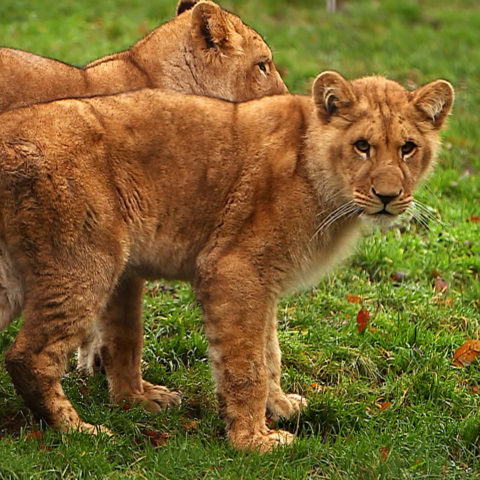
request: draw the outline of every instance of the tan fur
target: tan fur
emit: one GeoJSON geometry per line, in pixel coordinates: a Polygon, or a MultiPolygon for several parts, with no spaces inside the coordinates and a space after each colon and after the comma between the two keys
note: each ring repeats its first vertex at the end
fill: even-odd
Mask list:
{"type": "MultiPolygon", "coordinates": [[[[5,360],[17,390],[34,412],[56,427],[92,429],[80,420],[61,390],[60,380],[69,354],[78,346],[99,314],[110,304],[116,309],[126,280],[163,277],[190,280],[202,306],[210,357],[219,403],[231,443],[237,448],[265,450],[293,439],[288,432],[269,430],[264,423],[267,406],[277,416],[290,415],[304,405],[302,397],[285,395],[280,388],[280,355],[274,320],[278,296],[317,272],[333,256],[338,257],[359,232],[362,219],[394,218],[406,210],[412,198],[413,189],[431,168],[438,142],[438,132],[452,105],[453,89],[442,79],[410,92],[394,82],[376,76],[348,82],[335,72],[325,72],[315,80],[312,97],[283,95],[237,104],[207,98],[146,90],[106,97],[59,101],[10,112],[0,117],[0,236],[25,288],[24,323],[5,360]],[[359,140],[370,143],[368,155],[359,151],[359,140]],[[406,155],[401,152],[408,142],[415,142],[416,147],[406,155]]],[[[119,338],[103,345],[106,371],[114,395],[126,386],[114,386],[119,377],[137,387],[138,378],[118,375],[117,369],[127,368],[133,357],[123,356],[124,365],[108,361],[121,354],[129,325],[113,314],[106,322],[118,321],[119,338]]]]}
{"type": "MultiPolygon", "coordinates": [[[[177,7],[179,15],[171,21],[159,27],[127,50],[95,61],[82,68],[78,68],[26,52],[4,48],[0,48],[0,113],[24,105],[60,98],[112,93],[144,87],[157,87],[181,92],[218,97],[235,101],[248,100],[266,95],[286,93],[287,89],[276,69],[272,59],[272,53],[259,34],[245,24],[236,16],[207,1],[180,0],[177,7]],[[260,67],[259,62],[264,62],[265,72],[260,67]]],[[[117,389],[114,394],[120,400],[124,397],[142,400],[150,410],[157,410],[172,403],[170,398],[160,402],[158,395],[139,376],[142,345],[141,296],[143,280],[125,278],[118,288],[122,293],[104,312],[105,317],[83,341],[78,356],[78,368],[89,375],[105,361],[101,355],[104,343],[111,341],[111,328],[116,328],[115,337],[120,334],[120,324],[128,327],[124,342],[124,357],[130,352],[131,363],[127,366],[119,359],[117,389]],[[144,392],[144,386],[148,387],[149,393],[144,392]],[[125,388],[125,392],[119,394],[121,388],[125,388]]],[[[6,325],[19,314],[22,300],[18,277],[8,261],[0,242],[0,328],[6,325]]],[[[172,394],[175,402],[179,401],[179,394],[172,394]]],[[[160,395],[163,399],[163,387],[159,387],[160,395]]]]}

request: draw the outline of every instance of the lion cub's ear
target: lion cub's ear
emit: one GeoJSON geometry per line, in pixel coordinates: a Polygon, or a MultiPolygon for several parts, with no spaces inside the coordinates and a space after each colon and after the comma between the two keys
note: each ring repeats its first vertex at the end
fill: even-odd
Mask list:
{"type": "Polygon", "coordinates": [[[350,84],[345,78],[335,71],[325,71],[318,75],[313,84],[312,91],[312,95],[319,115],[323,117],[329,117],[339,110],[350,107],[356,101],[356,97],[350,84]]]}
{"type": "Polygon", "coordinates": [[[199,2],[197,1],[199,0],[180,0],[178,3],[176,10],[176,14],[179,15],[185,11],[189,10],[190,9],[199,2]]]}
{"type": "Polygon", "coordinates": [[[439,129],[443,124],[446,118],[450,112],[454,101],[454,91],[452,85],[448,82],[444,80],[437,80],[418,88],[411,93],[411,101],[415,108],[425,115],[427,120],[431,122],[435,129],[439,129]]]}
{"type": "Polygon", "coordinates": [[[233,47],[233,42],[236,37],[235,32],[232,32],[232,28],[225,12],[215,3],[208,1],[201,1],[193,7],[191,23],[193,38],[197,41],[200,48],[208,49],[217,48],[225,49],[233,47]]]}

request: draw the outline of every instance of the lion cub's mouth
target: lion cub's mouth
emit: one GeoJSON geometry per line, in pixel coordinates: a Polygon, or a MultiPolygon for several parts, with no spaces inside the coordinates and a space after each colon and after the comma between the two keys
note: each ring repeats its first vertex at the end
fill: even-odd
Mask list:
{"type": "Polygon", "coordinates": [[[405,212],[409,207],[413,199],[411,195],[404,195],[402,190],[394,195],[378,194],[372,187],[370,194],[364,194],[358,191],[355,191],[353,200],[364,216],[372,218],[382,218],[384,221],[388,219],[392,220],[405,212]]]}
{"type": "Polygon", "coordinates": [[[397,216],[398,214],[387,211],[384,207],[382,210],[372,214],[375,215],[384,215],[393,216],[397,216]]]}
{"type": "Polygon", "coordinates": [[[388,204],[380,208],[378,208],[374,211],[370,211],[373,209],[362,208],[362,212],[360,213],[360,217],[369,222],[377,226],[382,228],[387,227],[392,224],[395,220],[407,210],[410,203],[404,206],[403,204],[401,208],[393,208],[393,206],[391,211],[388,204]]]}

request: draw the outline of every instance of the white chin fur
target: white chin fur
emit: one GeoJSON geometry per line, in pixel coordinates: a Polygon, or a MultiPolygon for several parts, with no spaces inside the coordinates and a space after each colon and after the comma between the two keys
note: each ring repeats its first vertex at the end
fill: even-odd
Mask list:
{"type": "Polygon", "coordinates": [[[373,214],[373,215],[366,214],[361,215],[361,219],[372,225],[383,228],[391,225],[394,221],[398,219],[398,215],[373,214]]]}

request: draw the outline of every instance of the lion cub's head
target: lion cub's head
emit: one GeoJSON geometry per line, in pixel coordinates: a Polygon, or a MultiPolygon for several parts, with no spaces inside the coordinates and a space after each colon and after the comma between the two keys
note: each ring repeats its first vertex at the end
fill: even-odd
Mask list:
{"type": "Polygon", "coordinates": [[[365,77],[349,82],[336,72],[328,71],[319,75],[313,84],[313,97],[320,124],[314,136],[315,149],[322,160],[321,170],[316,174],[327,178],[331,196],[337,196],[343,203],[351,206],[349,213],[358,212],[379,222],[396,217],[407,209],[412,201],[414,188],[432,167],[439,142],[438,133],[451,109],[454,97],[453,87],[447,81],[437,80],[413,91],[408,91],[397,83],[378,76],[365,77]]]}
{"type": "Polygon", "coordinates": [[[181,83],[185,73],[193,75],[194,79],[189,86],[192,93],[201,95],[214,96],[233,101],[244,101],[268,95],[283,94],[288,91],[273,62],[272,53],[269,47],[257,32],[243,23],[241,19],[210,1],[200,0],[180,0],[177,7],[178,20],[188,22],[188,36],[185,47],[177,64],[177,83],[170,86],[173,90],[186,91],[181,83]],[[185,63],[186,67],[181,67],[185,63]]]}

